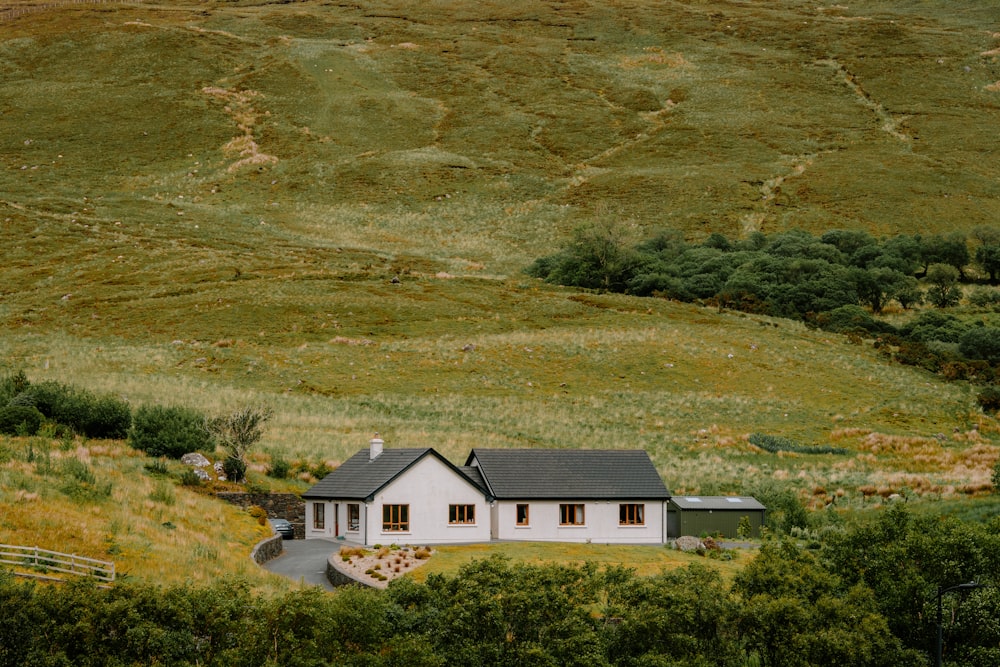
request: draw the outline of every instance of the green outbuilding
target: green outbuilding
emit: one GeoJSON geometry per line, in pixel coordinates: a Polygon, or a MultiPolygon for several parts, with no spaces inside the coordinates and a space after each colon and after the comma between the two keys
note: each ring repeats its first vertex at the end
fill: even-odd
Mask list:
{"type": "Polygon", "coordinates": [[[748,537],[759,538],[765,521],[766,507],[752,497],[726,496],[679,496],[669,499],[667,509],[667,538],[672,539],[683,536],[719,535],[728,538],[748,537]]]}

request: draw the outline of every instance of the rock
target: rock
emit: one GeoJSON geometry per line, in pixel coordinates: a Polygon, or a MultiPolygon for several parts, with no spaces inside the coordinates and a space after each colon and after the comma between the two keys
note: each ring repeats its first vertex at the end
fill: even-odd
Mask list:
{"type": "Polygon", "coordinates": [[[705,548],[701,540],[692,536],[684,536],[677,538],[674,542],[675,549],[685,552],[693,552],[701,550],[705,548]]]}
{"type": "Polygon", "coordinates": [[[194,468],[194,471],[198,478],[204,481],[210,481],[211,477],[208,473],[200,468],[194,468]]]}
{"type": "Polygon", "coordinates": [[[211,465],[211,462],[203,455],[200,453],[195,452],[191,453],[187,453],[181,457],[181,463],[199,468],[211,465]]]}

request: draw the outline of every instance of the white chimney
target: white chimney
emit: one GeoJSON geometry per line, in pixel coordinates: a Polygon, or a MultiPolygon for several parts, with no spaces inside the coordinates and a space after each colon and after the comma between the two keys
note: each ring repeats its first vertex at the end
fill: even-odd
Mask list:
{"type": "Polygon", "coordinates": [[[370,442],[370,461],[376,459],[383,451],[384,441],[380,438],[378,433],[376,433],[374,438],[370,442]]]}

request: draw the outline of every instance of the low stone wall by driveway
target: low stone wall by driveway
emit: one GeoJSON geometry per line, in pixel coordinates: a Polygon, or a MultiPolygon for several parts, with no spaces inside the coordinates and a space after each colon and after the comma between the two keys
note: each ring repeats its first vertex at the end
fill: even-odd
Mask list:
{"type": "Polygon", "coordinates": [[[262,541],[255,545],[250,555],[251,559],[256,563],[260,565],[280,555],[283,550],[283,538],[279,533],[262,541]]]}
{"type": "Polygon", "coordinates": [[[370,581],[363,581],[352,576],[337,566],[337,559],[341,558],[339,552],[334,552],[329,557],[327,563],[326,574],[327,578],[334,587],[350,585],[374,587],[370,581]]]}

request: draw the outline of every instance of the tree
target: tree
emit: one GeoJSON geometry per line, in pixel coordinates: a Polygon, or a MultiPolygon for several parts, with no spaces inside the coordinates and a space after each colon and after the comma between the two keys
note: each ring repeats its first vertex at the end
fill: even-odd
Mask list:
{"type": "Polygon", "coordinates": [[[972,236],[979,244],[975,253],[975,259],[982,270],[989,274],[989,283],[997,284],[1000,271],[1000,227],[989,225],[980,225],[973,229],[972,236]]]}
{"type": "Polygon", "coordinates": [[[970,258],[966,237],[959,231],[946,236],[936,235],[922,239],[921,246],[921,256],[929,278],[929,272],[932,265],[937,264],[945,264],[955,268],[958,273],[959,278],[964,279],[964,267],[969,264],[970,258]]]}
{"type": "Polygon", "coordinates": [[[957,305],[961,298],[962,292],[958,282],[960,276],[959,271],[949,264],[938,263],[928,266],[926,279],[930,284],[928,291],[928,298],[936,307],[943,308],[957,305]]]}
{"type": "Polygon", "coordinates": [[[980,266],[989,276],[989,282],[992,284],[998,284],[998,274],[1000,274],[1000,244],[996,245],[982,245],[976,249],[975,257],[977,262],[980,266]]]}
{"type": "Polygon", "coordinates": [[[273,415],[272,409],[261,406],[248,406],[229,414],[214,418],[208,422],[208,430],[215,436],[217,443],[224,449],[226,456],[224,466],[228,478],[236,482],[244,482],[248,462],[246,457],[263,436],[263,426],[273,415]]]}
{"type": "Polygon", "coordinates": [[[992,364],[1000,362],[1000,328],[981,326],[973,326],[964,332],[959,339],[959,351],[967,358],[984,360],[992,364]]]}
{"type": "Polygon", "coordinates": [[[872,269],[853,269],[851,273],[854,280],[859,302],[863,305],[869,306],[874,314],[880,314],[887,302],[901,292],[905,293],[908,286],[907,276],[896,270],[889,268],[876,268],[872,269]]]}
{"type": "Polygon", "coordinates": [[[180,406],[154,406],[141,406],[136,410],[128,437],[129,445],[154,457],[165,456],[172,458],[179,458],[187,453],[199,451],[209,451],[213,444],[211,434],[207,428],[205,417],[199,412],[191,408],[180,406]]]}
{"type": "Polygon", "coordinates": [[[891,635],[886,619],[880,612],[871,590],[863,585],[846,586],[813,556],[790,541],[764,543],[757,557],[734,578],[733,590],[743,601],[738,626],[748,656],[764,667],[857,665],[886,666],[904,664],[919,664],[919,657],[913,652],[904,650],[897,638],[891,635]]]}

